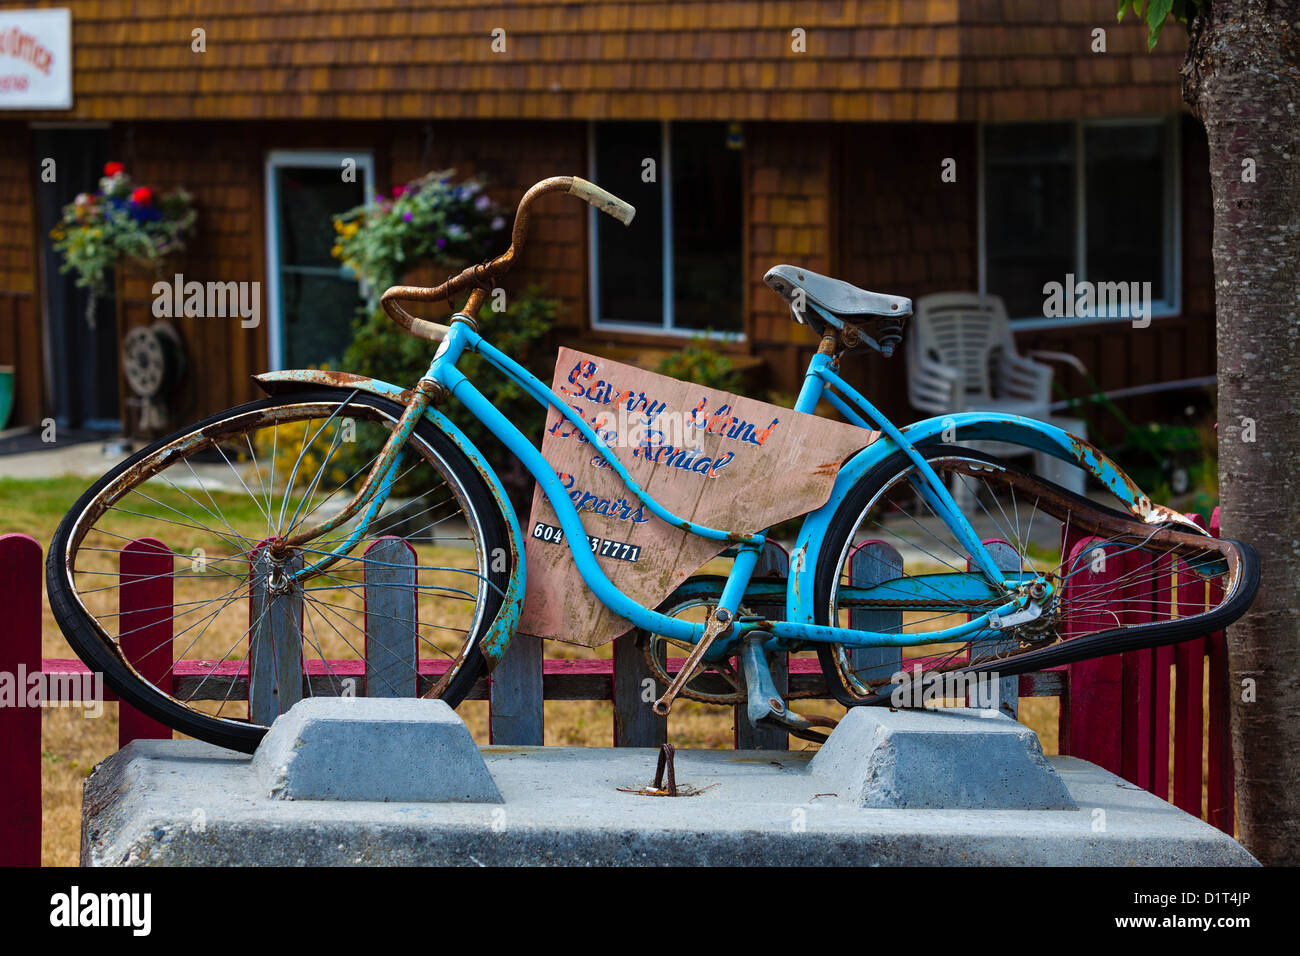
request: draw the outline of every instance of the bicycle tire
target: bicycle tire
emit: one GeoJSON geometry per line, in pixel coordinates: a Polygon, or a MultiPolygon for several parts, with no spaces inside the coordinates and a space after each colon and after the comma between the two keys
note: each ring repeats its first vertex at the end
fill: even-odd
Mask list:
{"type": "MultiPolygon", "coordinates": [[[[1213,539],[1239,552],[1240,570],[1233,592],[1206,613],[1097,632],[947,672],[956,678],[964,674],[992,674],[1012,676],[1107,655],[1173,644],[1218,631],[1236,621],[1249,609],[1259,586],[1259,560],[1253,546],[1233,539],[1213,539]]],[[[814,581],[815,611],[819,624],[830,623],[830,593],[841,568],[836,565],[849,535],[854,533],[857,520],[870,501],[900,472],[912,463],[902,451],[892,454],[857,481],[833,517],[824,540],[814,581]]],[[[858,696],[846,685],[833,656],[833,646],[818,642],[817,651],[827,688],[842,706],[892,706],[891,687],[867,697],[858,696]]],[[[930,445],[919,449],[926,459],[947,456],[981,459],[1014,473],[1029,475],[991,456],[958,446],[930,445]]],[[[1050,486],[1057,495],[1083,510],[1132,522],[1133,516],[1097,503],[1039,478],[1033,480],[1050,486]]]]}
{"type": "MultiPolygon", "coordinates": [[[[233,418],[270,409],[310,403],[368,405],[396,421],[404,407],[383,397],[334,389],[315,389],[266,398],[225,410],[157,440],[111,469],[90,487],[63,518],[51,542],[46,564],[47,591],[52,612],[71,648],[92,671],[102,672],[106,684],[124,701],[150,717],[192,737],[233,750],[252,753],[269,728],[237,718],[209,716],[166,694],[142,678],[123,656],[117,644],[81,602],[71,579],[69,545],[79,518],[102,491],[137,464],[174,442],[233,418]]],[[[463,701],[488,665],[478,644],[499,614],[503,595],[511,574],[508,524],[482,476],[452,439],[424,419],[415,428],[415,434],[439,455],[456,477],[476,514],[488,549],[498,548],[508,559],[490,570],[492,587],[487,590],[484,610],[470,639],[474,644],[440,698],[454,708],[463,701]]]]}

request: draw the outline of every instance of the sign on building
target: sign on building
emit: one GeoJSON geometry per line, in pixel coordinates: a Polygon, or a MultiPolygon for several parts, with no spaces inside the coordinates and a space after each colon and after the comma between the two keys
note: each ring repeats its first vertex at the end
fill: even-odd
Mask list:
{"type": "Polygon", "coordinates": [[[42,10],[0,10],[0,110],[70,109],[72,104],[71,10],[63,8],[42,10]]]}

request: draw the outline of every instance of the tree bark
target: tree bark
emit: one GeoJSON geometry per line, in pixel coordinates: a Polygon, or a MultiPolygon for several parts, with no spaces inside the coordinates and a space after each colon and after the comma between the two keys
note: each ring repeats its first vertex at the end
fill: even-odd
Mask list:
{"type": "Polygon", "coordinates": [[[1227,632],[1240,835],[1247,848],[1265,864],[1300,864],[1300,360],[1300,3],[1277,0],[1209,0],[1209,6],[1193,23],[1183,74],[1185,99],[1207,129],[1214,214],[1213,239],[1218,355],[1218,439],[1222,534],[1252,543],[1261,555],[1261,589],[1251,612],[1227,632]]]}

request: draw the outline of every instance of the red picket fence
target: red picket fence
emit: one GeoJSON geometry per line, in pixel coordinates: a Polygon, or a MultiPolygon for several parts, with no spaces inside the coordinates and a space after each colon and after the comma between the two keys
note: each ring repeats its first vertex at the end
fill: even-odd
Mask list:
{"type": "MultiPolygon", "coordinates": [[[[1002,707],[1014,715],[1023,697],[1059,697],[1059,752],[1090,760],[1231,834],[1234,830],[1233,770],[1228,720],[1228,683],[1224,635],[1220,633],[1174,646],[1119,655],[1003,680],[1002,707]],[[1208,660],[1208,730],[1202,709],[1208,660]]],[[[0,641],[0,675],[14,680],[18,699],[0,709],[0,765],[7,783],[0,791],[0,865],[39,865],[41,838],[41,710],[26,705],[20,677],[40,674],[54,682],[60,701],[73,704],[88,670],[79,660],[41,659],[43,563],[40,544],[24,534],[0,535],[0,580],[7,583],[8,632],[0,641]]],[[[631,634],[615,642],[612,660],[543,660],[541,640],[519,635],[494,673],[473,690],[470,697],[489,700],[491,741],[498,744],[542,744],[544,700],[612,700],[615,746],[656,746],[667,739],[666,720],[655,717],[643,701],[643,681],[650,674],[631,634]]],[[[170,550],[155,538],[132,541],[122,554],[121,630],[133,634],[123,644],[136,669],[158,682],[210,673],[210,664],[179,660],[172,668],[170,550]]],[[[798,656],[773,669],[779,687],[828,698],[816,660],[798,656]]],[[[137,739],[171,738],[171,730],[126,705],[119,706],[119,747],[137,739]]],[[[852,573],[866,583],[899,560],[883,542],[867,542],[855,555],[852,573]]],[[[370,663],[305,661],[303,667],[308,688],[328,692],[323,672],[365,679],[370,663]]],[[[752,728],[737,709],[734,744],[741,749],[785,749],[785,734],[752,728]]],[[[260,693],[246,662],[232,662],[224,678],[234,684],[237,697],[260,693]]],[[[789,560],[778,546],[770,547],[755,573],[784,577],[789,560]]],[[[396,635],[373,633],[386,624],[367,618],[367,642],[392,649],[396,635]]],[[[1125,574],[1124,560],[1115,560],[1083,582],[1088,585],[1125,574]]],[[[1065,542],[1074,555],[1095,547],[1095,542],[1077,538],[1065,542]]],[[[1188,583],[1186,601],[1197,599],[1188,583]]],[[[1217,534],[1217,510],[1210,529],[1217,534]]],[[[412,550],[398,547],[385,556],[412,550]]],[[[105,700],[117,699],[105,688],[105,700]]]]}

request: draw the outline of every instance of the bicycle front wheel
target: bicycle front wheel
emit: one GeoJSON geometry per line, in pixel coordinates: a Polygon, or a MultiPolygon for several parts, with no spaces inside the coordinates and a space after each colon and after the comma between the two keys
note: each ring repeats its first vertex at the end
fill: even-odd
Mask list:
{"type": "Polygon", "coordinates": [[[487,666],[478,643],[497,617],[512,569],[506,521],[483,479],[451,438],[422,421],[403,449],[391,495],[358,539],[338,560],[309,577],[295,579],[292,572],[339,552],[361,522],[359,515],[297,548],[267,547],[340,511],[364,481],[403,409],[394,402],[367,394],[322,390],[265,399],[222,412],[147,446],[97,481],[66,515],[53,538],[47,562],[47,585],[53,614],[73,649],[123,700],[184,734],[251,753],[278,711],[305,695],[438,696],[454,707],[465,697],[487,666]],[[375,616],[384,615],[382,647],[375,646],[375,616]]]}
{"type": "MultiPolygon", "coordinates": [[[[1051,584],[1051,598],[1038,615],[968,641],[930,644],[928,636],[994,610],[1007,599],[1000,589],[954,601],[960,579],[971,571],[965,545],[926,501],[916,465],[899,451],[858,481],[831,522],[819,561],[815,586],[819,623],[884,634],[901,647],[857,648],[839,644],[818,644],[819,659],[830,690],[843,705],[887,704],[905,680],[922,673],[936,697],[965,696],[972,684],[955,679],[967,674],[1010,676],[1085,659],[1173,643],[1213,632],[1229,624],[1247,610],[1258,586],[1258,559],[1248,544],[1202,535],[1182,524],[1148,522],[1069,491],[987,455],[957,446],[931,446],[920,450],[945,486],[967,502],[966,517],[1005,573],[1040,576],[1051,584]]],[[[903,699],[915,702],[920,685],[903,699]]]]}

